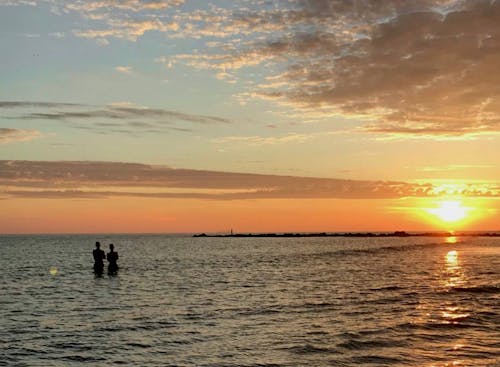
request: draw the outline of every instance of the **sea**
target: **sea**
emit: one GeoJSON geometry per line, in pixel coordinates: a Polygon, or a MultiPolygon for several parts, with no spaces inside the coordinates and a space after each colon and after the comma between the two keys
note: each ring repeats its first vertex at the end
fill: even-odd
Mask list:
{"type": "Polygon", "coordinates": [[[345,238],[341,237],[277,238],[195,238],[188,236],[142,235],[0,236],[0,366],[273,366],[416,366],[421,367],[500,366],[500,238],[466,237],[345,238]],[[106,251],[109,243],[114,243],[120,268],[117,275],[94,276],[92,252],[97,239],[106,251]]]}

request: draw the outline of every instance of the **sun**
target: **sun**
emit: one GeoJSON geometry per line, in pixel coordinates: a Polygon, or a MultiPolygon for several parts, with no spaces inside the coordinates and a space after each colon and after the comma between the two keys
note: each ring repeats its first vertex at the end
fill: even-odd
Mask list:
{"type": "Polygon", "coordinates": [[[435,208],[431,208],[427,209],[428,212],[434,215],[444,222],[448,223],[452,223],[457,222],[466,218],[467,214],[468,208],[462,206],[461,202],[457,200],[447,200],[439,203],[439,207],[435,208]]]}

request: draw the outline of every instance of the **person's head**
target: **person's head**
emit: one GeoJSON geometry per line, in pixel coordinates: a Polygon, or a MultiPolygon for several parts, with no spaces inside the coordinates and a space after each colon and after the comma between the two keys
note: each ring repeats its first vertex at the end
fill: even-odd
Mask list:
{"type": "Polygon", "coordinates": [[[112,244],[110,244],[109,247],[112,252],[114,249],[114,245],[112,244]]]}
{"type": "Polygon", "coordinates": [[[96,244],[95,244],[97,249],[101,248],[100,247],[100,242],[98,241],[97,240],[96,244]]]}

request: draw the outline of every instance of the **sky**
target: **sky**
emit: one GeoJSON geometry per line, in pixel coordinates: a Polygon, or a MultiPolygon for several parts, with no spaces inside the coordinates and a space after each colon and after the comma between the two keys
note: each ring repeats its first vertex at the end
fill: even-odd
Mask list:
{"type": "Polygon", "coordinates": [[[500,230],[500,1],[416,0],[212,0],[0,0],[0,233],[160,233],[304,231],[500,230]]]}

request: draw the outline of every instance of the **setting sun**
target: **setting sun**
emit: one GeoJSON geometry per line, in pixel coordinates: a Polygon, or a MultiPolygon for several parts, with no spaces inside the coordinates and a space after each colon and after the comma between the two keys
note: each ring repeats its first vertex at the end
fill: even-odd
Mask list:
{"type": "Polygon", "coordinates": [[[463,207],[461,201],[441,201],[438,208],[432,208],[428,209],[428,212],[436,216],[441,220],[448,223],[455,222],[459,221],[466,218],[467,214],[468,208],[463,207]]]}

